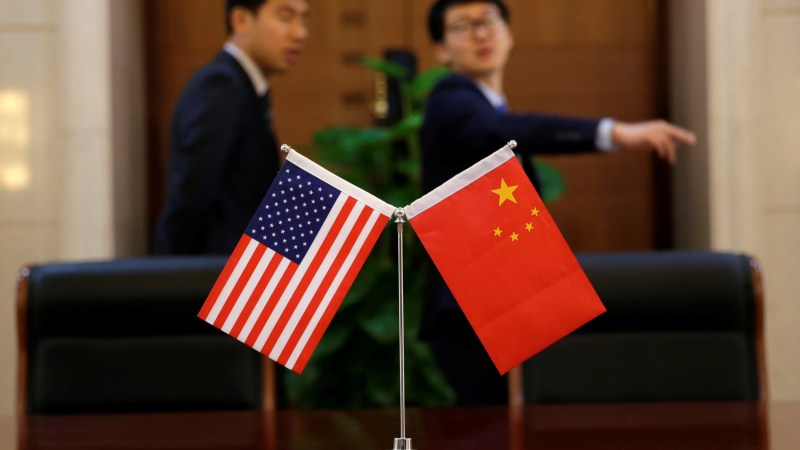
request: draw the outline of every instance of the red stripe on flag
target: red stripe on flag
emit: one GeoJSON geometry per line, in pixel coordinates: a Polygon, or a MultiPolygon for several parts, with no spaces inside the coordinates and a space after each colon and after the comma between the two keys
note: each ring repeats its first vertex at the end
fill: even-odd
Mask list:
{"type": "Polygon", "coordinates": [[[346,233],[349,231],[342,229],[356,202],[353,198],[348,196],[330,228],[325,236],[323,241],[302,277],[295,290],[291,295],[288,302],[280,315],[262,349],[270,349],[267,353],[271,352],[284,329],[287,323],[317,272],[323,261],[329,253],[334,242],[341,233],[346,233]]]}
{"type": "MultiPolygon", "coordinates": [[[[298,268],[297,264],[290,262],[286,270],[274,290],[269,296],[264,308],[259,314],[258,318],[246,339],[245,343],[253,348],[259,335],[262,331],[268,319],[274,310],[278,301],[283,294],[298,268]]],[[[269,355],[262,350],[260,351],[267,356],[269,355]]],[[[278,256],[282,258],[279,254],[278,256]]]]}
{"type": "Polygon", "coordinates": [[[345,296],[367,258],[384,227],[386,221],[379,219],[375,223],[367,238],[359,250],[357,255],[338,288],[325,311],[319,321],[318,325],[314,330],[308,340],[292,370],[297,373],[301,373],[306,365],[343,300],[345,296]]]}
{"type": "Polygon", "coordinates": [[[243,328],[264,291],[276,269],[282,260],[279,254],[273,252],[273,256],[266,268],[264,273],[260,274],[260,278],[256,287],[241,312],[230,332],[231,335],[238,338],[243,328]]]}
{"type": "Polygon", "coordinates": [[[251,239],[247,235],[243,235],[240,239],[232,254],[226,263],[221,273],[198,314],[201,319],[206,320],[208,316],[232,272],[251,239]]]}
{"type": "Polygon", "coordinates": [[[256,245],[254,250],[233,289],[223,305],[221,310],[214,322],[214,325],[219,328],[223,326],[234,305],[253,274],[258,263],[261,257],[267,248],[262,245],[256,245]]]}
{"type": "MultiPolygon", "coordinates": [[[[364,228],[373,210],[368,207],[364,207],[361,212],[355,223],[351,228],[341,248],[304,311],[301,316],[277,360],[281,364],[285,366],[300,338],[308,326],[311,318],[319,307],[324,296],[330,288],[334,278],[341,269],[347,256],[352,249],[359,235],[364,228]]],[[[322,327],[323,331],[327,328],[328,323],[318,322],[317,328],[322,327]]]]}

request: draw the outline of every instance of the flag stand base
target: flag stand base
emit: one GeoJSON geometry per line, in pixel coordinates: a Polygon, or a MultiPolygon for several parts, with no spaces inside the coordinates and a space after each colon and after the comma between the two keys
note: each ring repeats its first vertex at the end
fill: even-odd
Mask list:
{"type": "Polygon", "coordinates": [[[409,438],[395,438],[394,441],[394,446],[392,450],[413,450],[411,444],[411,439],[409,438]]]}

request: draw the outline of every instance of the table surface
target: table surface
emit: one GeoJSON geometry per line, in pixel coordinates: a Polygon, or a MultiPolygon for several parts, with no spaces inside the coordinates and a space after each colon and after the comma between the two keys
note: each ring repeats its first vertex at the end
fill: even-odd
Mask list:
{"type": "MultiPolygon", "coordinates": [[[[530,449],[796,449],[800,447],[800,402],[774,402],[767,405],[747,402],[721,402],[715,403],[590,404],[528,406],[514,414],[506,407],[440,408],[407,409],[406,432],[416,450],[505,449],[513,450],[530,449]]],[[[390,449],[400,430],[398,410],[321,410],[299,411],[288,410],[269,413],[251,411],[83,415],[0,416],[0,449],[34,449],[294,449],[390,449]]]]}

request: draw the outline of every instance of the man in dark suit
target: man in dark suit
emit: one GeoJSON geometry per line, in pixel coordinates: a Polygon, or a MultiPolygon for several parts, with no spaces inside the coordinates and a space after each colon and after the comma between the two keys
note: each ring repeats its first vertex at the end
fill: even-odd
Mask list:
{"type": "Polygon", "coordinates": [[[169,170],[165,205],[156,227],[154,245],[157,254],[226,254],[232,251],[279,169],[278,145],[271,121],[269,81],[274,75],[283,74],[298,62],[307,36],[308,2],[303,0],[227,0],[226,10],[229,38],[216,58],[197,72],[190,81],[180,97],[173,116],[169,170]]]}
{"type": "MultiPolygon", "coordinates": [[[[539,180],[529,157],[533,153],[568,153],[624,149],[656,151],[661,158],[673,163],[678,143],[694,143],[694,134],[661,120],[636,123],[623,123],[609,119],[595,120],[535,114],[516,114],[507,112],[503,83],[504,68],[514,41],[508,27],[509,12],[502,0],[437,0],[430,10],[428,27],[438,60],[451,68],[453,73],[438,82],[429,96],[421,133],[423,153],[423,188],[429,191],[499,148],[512,139],[517,141],[523,167],[535,186],[539,189],[539,180]]],[[[506,378],[501,378],[435,267],[430,263],[422,334],[430,343],[445,376],[456,391],[459,404],[486,404],[506,402],[506,378]]]]}

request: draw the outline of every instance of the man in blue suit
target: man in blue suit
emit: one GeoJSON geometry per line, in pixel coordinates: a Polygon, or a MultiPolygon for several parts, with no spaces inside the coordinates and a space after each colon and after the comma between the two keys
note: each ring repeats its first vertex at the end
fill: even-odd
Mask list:
{"type": "MultiPolygon", "coordinates": [[[[535,186],[539,189],[539,180],[528,156],[532,154],[559,154],[596,151],[639,150],[654,151],[663,159],[673,163],[678,143],[694,143],[695,137],[692,133],[661,120],[632,123],[625,123],[609,119],[595,120],[535,114],[508,113],[503,88],[504,67],[514,42],[508,27],[509,12],[502,0],[437,0],[430,10],[428,27],[438,60],[452,69],[452,73],[437,84],[429,96],[421,133],[423,152],[423,188],[428,192],[513,139],[517,141],[523,167],[535,186]]],[[[437,270],[431,264],[427,283],[423,335],[430,343],[445,376],[456,391],[459,404],[486,404],[506,402],[506,381],[498,373],[437,270]]]]}
{"type": "Polygon", "coordinates": [[[157,254],[227,254],[232,251],[279,169],[279,158],[277,140],[272,126],[269,81],[273,76],[285,73],[298,62],[307,36],[308,0],[227,0],[226,9],[229,38],[216,58],[197,72],[190,81],[178,101],[172,120],[170,160],[165,205],[156,227],[154,246],[157,254]]]}

